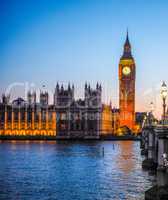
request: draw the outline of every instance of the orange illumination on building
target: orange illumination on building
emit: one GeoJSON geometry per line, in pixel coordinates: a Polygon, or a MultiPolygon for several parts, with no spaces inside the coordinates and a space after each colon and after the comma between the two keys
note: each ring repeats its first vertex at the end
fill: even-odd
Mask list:
{"type": "Polygon", "coordinates": [[[112,111],[111,106],[107,105],[103,105],[102,108],[102,114],[101,127],[102,131],[101,129],[102,135],[112,134],[113,131],[112,126],[112,111]]]}
{"type": "MultiPolygon", "coordinates": [[[[13,136],[56,136],[56,112],[53,111],[51,114],[51,118],[49,120],[48,116],[45,121],[42,121],[42,118],[39,118],[39,122],[35,120],[35,115],[34,111],[30,114],[32,114],[32,119],[30,123],[27,119],[27,112],[24,113],[25,117],[25,121],[21,120],[21,114],[22,113],[18,112],[18,120],[16,121],[14,121],[14,114],[12,110],[12,118],[10,122],[7,120],[8,116],[8,112],[6,110],[5,112],[5,117],[3,129],[1,127],[0,131],[0,135],[13,136]],[[41,128],[41,124],[43,123],[44,127],[47,127],[45,128],[41,128]]],[[[48,114],[46,115],[49,115],[49,111],[47,111],[48,114]]]]}
{"type": "Polygon", "coordinates": [[[124,46],[124,51],[122,56],[120,60],[119,67],[119,97],[120,117],[120,125],[121,127],[126,126],[130,129],[132,130],[134,129],[135,121],[135,77],[136,69],[134,59],[132,56],[131,51],[131,47],[128,36],[128,32],[127,34],[127,37],[124,46]]]}
{"type": "Polygon", "coordinates": [[[117,131],[119,127],[119,118],[120,118],[119,114],[119,110],[114,108],[112,109],[111,105],[107,105],[103,104],[102,108],[101,119],[101,134],[104,135],[117,135],[118,132],[117,131]]]}

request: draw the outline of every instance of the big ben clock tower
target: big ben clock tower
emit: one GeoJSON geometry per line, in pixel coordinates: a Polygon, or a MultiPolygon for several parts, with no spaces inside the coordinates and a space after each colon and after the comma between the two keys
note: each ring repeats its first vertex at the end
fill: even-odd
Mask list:
{"type": "Polygon", "coordinates": [[[120,117],[120,127],[125,126],[126,126],[132,130],[134,128],[135,122],[135,75],[136,69],[134,59],[132,56],[131,51],[131,46],[129,40],[128,33],[127,31],[127,35],[126,40],[124,45],[124,49],[122,57],[120,58],[119,67],[119,97],[120,117]]]}

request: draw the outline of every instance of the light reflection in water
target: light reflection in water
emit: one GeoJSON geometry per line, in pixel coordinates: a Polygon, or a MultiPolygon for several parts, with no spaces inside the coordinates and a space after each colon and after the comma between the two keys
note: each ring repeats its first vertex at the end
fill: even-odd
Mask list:
{"type": "Polygon", "coordinates": [[[0,198],[9,199],[16,199],[18,197],[25,200],[30,199],[54,199],[69,200],[74,199],[87,200],[98,199],[96,200],[135,199],[143,199],[145,190],[149,188],[151,185],[148,175],[141,170],[141,162],[142,160],[140,154],[139,143],[132,141],[116,141],[76,142],[34,141],[13,141],[9,142],[1,142],[0,147],[0,198]],[[104,154],[101,152],[104,147],[104,154]]]}
{"type": "Polygon", "coordinates": [[[135,160],[136,158],[134,154],[133,155],[134,149],[134,142],[132,141],[127,141],[123,142],[119,141],[120,142],[117,142],[119,146],[120,149],[119,154],[117,157],[118,158],[117,161],[117,168],[122,170],[125,174],[127,174],[134,170],[136,164],[135,160]]]}

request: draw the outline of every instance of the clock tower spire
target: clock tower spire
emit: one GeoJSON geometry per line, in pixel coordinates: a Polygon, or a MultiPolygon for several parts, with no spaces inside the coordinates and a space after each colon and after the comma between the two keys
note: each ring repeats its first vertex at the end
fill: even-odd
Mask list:
{"type": "Polygon", "coordinates": [[[126,40],[124,45],[124,49],[122,57],[123,59],[126,58],[134,58],[132,57],[131,48],[131,43],[130,45],[128,30],[127,31],[126,40]]]}
{"type": "Polygon", "coordinates": [[[119,66],[119,97],[120,117],[120,126],[126,126],[130,129],[133,130],[135,123],[135,71],[136,69],[134,59],[132,55],[131,49],[131,45],[129,39],[128,31],[127,30],[126,40],[124,44],[124,50],[122,55],[120,59],[119,66]]]}

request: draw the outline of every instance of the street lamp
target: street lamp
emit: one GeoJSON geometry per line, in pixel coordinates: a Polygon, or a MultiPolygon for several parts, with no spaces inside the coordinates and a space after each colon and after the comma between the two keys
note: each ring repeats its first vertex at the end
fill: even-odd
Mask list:
{"type": "Polygon", "coordinates": [[[153,118],[154,120],[153,115],[154,107],[154,103],[152,102],[150,102],[150,112],[148,114],[149,120],[149,124],[152,125],[153,125],[153,120],[154,122],[153,118]]]}
{"type": "Polygon", "coordinates": [[[168,167],[168,155],[165,153],[164,152],[162,156],[163,158],[163,162],[165,167],[168,167]]]}
{"type": "Polygon", "coordinates": [[[163,123],[165,123],[166,107],[166,98],[168,93],[167,88],[167,86],[165,82],[163,81],[161,88],[161,96],[163,100],[163,123]]]}
{"type": "Polygon", "coordinates": [[[152,102],[150,102],[150,111],[153,115],[154,107],[154,103],[152,102]]]}

